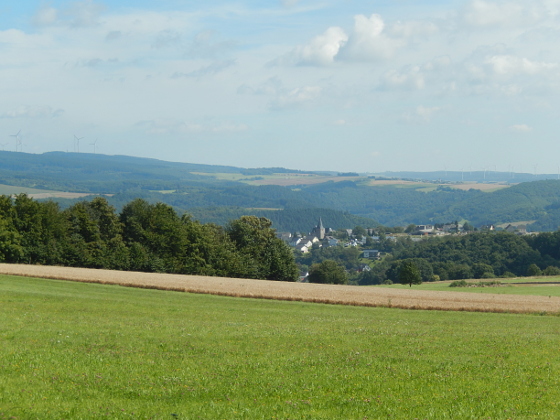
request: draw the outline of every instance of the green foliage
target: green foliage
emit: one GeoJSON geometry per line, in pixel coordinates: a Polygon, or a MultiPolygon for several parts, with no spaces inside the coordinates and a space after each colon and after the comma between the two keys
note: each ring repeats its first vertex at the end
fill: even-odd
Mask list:
{"type": "Polygon", "coordinates": [[[270,221],[264,218],[244,217],[231,223],[229,230],[210,224],[204,225],[185,215],[180,218],[172,207],[163,203],[153,204],[141,199],[134,200],[125,205],[119,216],[105,198],[97,197],[90,201],[79,201],[62,212],[54,202],[37,202],[22,193],[13,200],[9,197],[0,196],[0,261],[63,265],[80,267],[237,277],[292,281],[297,280],[298,272],[291,249],[276,237],[270,221]]]}
{"type": "Polygon", "coordinates": [[[560,268],[555,266],[549,266],[547,267],[546,267],[542,274],[546,276],[560,276],[560,268]]]}
{"type": "Polygon", "coordinates": [[[467,287],[470,285],[464,280],[455,280],[449,284],[449,287],[454,287],[452,288],[459,287],[467,287]]]}
{"type": "Polygon", "coordinates": [[[271,221],[265,218],[260,218],[253,216],[242,216],[241,218],[230,223],[226,228],[226,233],[244,260],[246,270],[243,277],[261,279],[288,281],[297,281],[298,271],[291,249],[281,240],[276,237],[271,221]]]}
{"type": "Polygon", "coordinates": [[[529,266],[526,273],[527,276],[538,276],[542,275],[542,271],[541,270],[537,265],[533,263],[534,264],[529,265],[529,266]]]}
{"type": "Polygon", "coordinates": [[[328,247],[314,248],[309,252],[298,256],[296,260],[298,263],[310,266],[313,264],[320,263],[326,260],[332,260],[343,267],[348,270],[358,270],[361,264],[360,257],[362,251],[356,247],[333,246],[335,247],[328,247]]]}
{"type": "Polygon", "coordinates": [[[348,281],[348,277],[343,267],[332,260],[325,260],[320,263],[312,265],[309,272],[308,280],[312,283],[335,284],[346,284],[348,281]]]}
{"type": "Polygon", "coordinates": [[[410,288],[414,284],[422,284],[422,279],[420,271],[414,262],[410,261],[405,261],[400,268],[399,273],[399,282],[402,284],[409,284],[410,288]]]}

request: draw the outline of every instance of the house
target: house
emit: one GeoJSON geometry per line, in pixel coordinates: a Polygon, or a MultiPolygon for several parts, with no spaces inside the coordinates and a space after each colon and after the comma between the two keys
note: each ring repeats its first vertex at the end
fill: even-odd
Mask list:
{"type": "Polygon", "coordinates": [[[277,232],[276,234],[277,238],[278,238],[285,242],[290,243],[292,239],[292,234],[289,232],[277,232]]]}
{"type": "Polygon", "coordinates": [[[459,227],[458,224],[452,223],[451,224],[447,224],[443,225],[442,230],[447,233],[455,233],[459,231],[459,227]]]}
{"type": "Polygon", "coordinates": [[[432,225],[417,225],[415,231],[416,234],[426,235],[434,232],[434,226],[432,225]]]}
{"type": "Polygon", "coordinates": [[[380,257],[380,252],[377,250],[373,250],[369,249],[371,250],[364,250],[363,252],[363,256],[364,258],[373,259],[379,259],[380,257]]]}
{"type": "Polygon", "coordinates": [[[306,253],[310,251],[309,250],[311,246],[312,245],[306,242],[307,243],[302,243],[298,244],[295,248],[302,253],[306,253]]]}
{"type": "Polygon", "coordinates": [[[519,225],[515,226],[511,224],[507,224],[509,225],[505,228],[504,227],[504,231],[512,233],[515,233],[519,235],[523,235],[527,233],[526,226],[527,225],[519,225]]]}
{"type": "Polygon", "coordinates": [[[326,245],[329,247],[336,246],[338,245],[340,241],[337,239],[331,236],[328,236],[324,239],[326,239],[327,243],[326,245]]]}

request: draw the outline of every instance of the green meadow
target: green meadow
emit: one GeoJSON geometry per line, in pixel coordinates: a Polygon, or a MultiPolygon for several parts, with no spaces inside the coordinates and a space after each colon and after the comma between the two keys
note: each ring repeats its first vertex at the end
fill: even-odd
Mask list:
{"type": "Polygon", "coordinates": [[[407,310],[342,306],[233,298],[7,276],[0,276],[0,419],[430,419],[557,419],[560,415],[560,318],[549,316],[407,310]]]}
{"type": "MultiPolygon", "coordinates": [[[[430,291],[446,291],[476,293],[503,294],[522,295],[551,296],[560,296],[560,277],[545,277],[543,278],[538,278],[490,279],[468,280],[468,283],[477,284],[477,283],[500,282],[499,286],[471,287],[450,287],[450,281],[445,282],[423,283],[420,285],[414,285],[412,289],[430,291]]],[[[410,290],[409,285],[396,284],[391,285],[382,285],[374,287],[385,287],[410,290]]]]}

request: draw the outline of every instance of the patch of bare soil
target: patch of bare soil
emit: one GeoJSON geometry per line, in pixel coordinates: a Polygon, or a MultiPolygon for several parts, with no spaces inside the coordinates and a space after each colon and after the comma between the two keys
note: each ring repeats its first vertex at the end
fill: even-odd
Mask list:
{"type": "Polygon", "coordinates": [[[364,306],[392,307],[410,309],[526,313],[560,313],[560,297],[505,295],[484,294],[461,292],[438,292],[370,287],[310,284],[213,277],[116,271],[63,267],[28,265],[0,264],[0,274],[17,275],[33,277],[116,285],[228,296],[337,304],[364,306]]]}

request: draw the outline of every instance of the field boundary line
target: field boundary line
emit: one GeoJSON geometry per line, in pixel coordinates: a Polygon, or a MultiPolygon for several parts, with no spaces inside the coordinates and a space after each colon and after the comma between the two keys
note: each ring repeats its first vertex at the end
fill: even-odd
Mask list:
{"type": "Polygon", "coordinates": [[[309,284],[247,279],[120,271],[83,268],[0,263],[0,274],[121,286],[236,297],[332,304],[375,307],[386,307],[406,309],[482,312],[513,313],[560,314],[560,297],[535,296],[471,293],[467,292],[411,290],[360,286],[309,284]]]}

